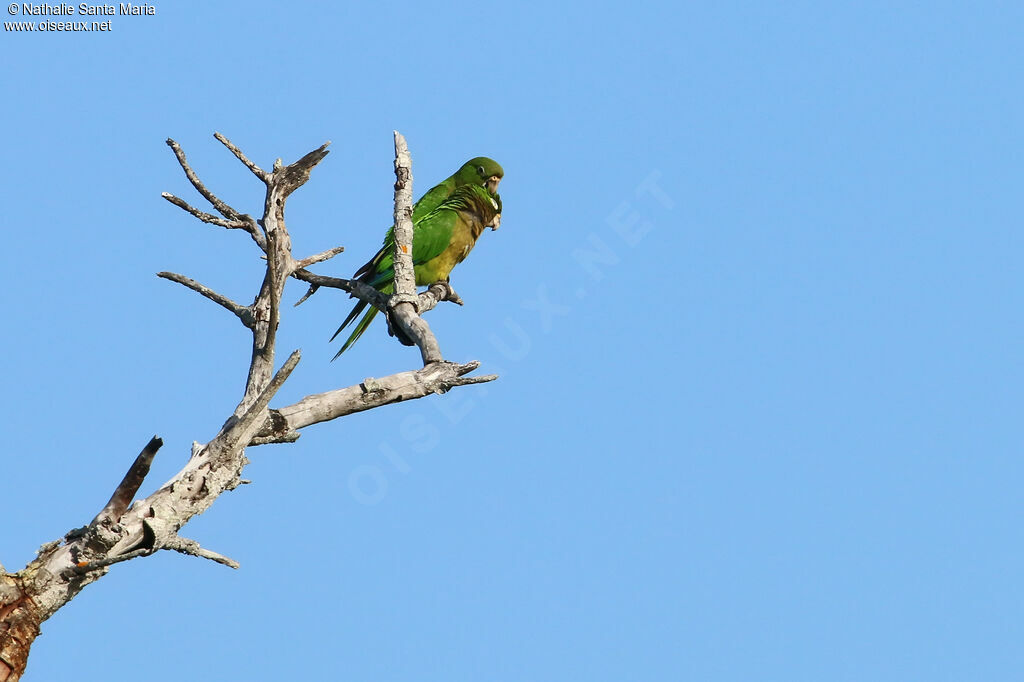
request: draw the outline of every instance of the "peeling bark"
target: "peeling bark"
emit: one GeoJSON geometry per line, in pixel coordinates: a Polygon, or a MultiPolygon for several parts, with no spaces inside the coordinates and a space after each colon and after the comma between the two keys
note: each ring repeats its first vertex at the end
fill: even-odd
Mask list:
{"type": "Polygon", "coordinates": [[[16,575],[4,574],[0,576],[0,682],[13,682],[19,679],[24,672],[32,643],[38,635],[41,620],[38,611],[29,594],[22,586],[21,581],[16,575]]]}
{"type": "MultiPolygon", "coordinates": [[[[308,180],[313,169],[327,154],[328,142],[286,167],[278,158],[270,172],[260,168],[222,134],[214,136],[267,187],[262,219],[258,220],[231,207],[205,187],[176,141],[167,141],[190,183],[220,216],[197,209],[174,195],[163,193],[165,199],[205,223],[247,232],[266,258],[265,274],[254,302],[246,307],[186,276],[162,271],[159,276],[187,287],[231,312],[252,333],[251,356],[244,392],[217,434],[205,444],[195,443],[183,469],[150,496],[132,503],[162,442],[155,436],[143,449],[111,497],[88,526],[75,529],[39,548],[36,558],[16,574],[0,568],[0,682],[17,682],[24,672],[31,645],[39,633],[40,624],[73,599],[86,586],[106,575],[113,565],[168,549],[238,568],[237,562],[178,534],[191,518],[206,511],[221,494],[246,482],[240,476],[248,461],[244,450],[251,445],[294,442],[303,428],[357,412],[496,379],[494,375],[467,377],[480,363],[456,364],[442,361],[437,341],[421,315],[444,299],[462,303],[450,286],[440,282],[417,296],[414,283],[404,282],[390,298],[358,282],[318,276],[305,269],[341,253],[341,246],[299,260],[293,257],[285,217],[285,200],[308,180]],[[390,314],[389,319],[420,348],[425,367],[308,396],[292,405],[273,409],[268,406],[301,358],[295,350],[275,373],[276,335],[281,319],[281,303],[286,282],[293,277],[309,282],[343,289],[390,314]]],[[[396,131],[396,224],[404,223],[396,247],[405,251],[395,262],[406,261],[411,274],[411,160],[403,137],[396,131]]]]}

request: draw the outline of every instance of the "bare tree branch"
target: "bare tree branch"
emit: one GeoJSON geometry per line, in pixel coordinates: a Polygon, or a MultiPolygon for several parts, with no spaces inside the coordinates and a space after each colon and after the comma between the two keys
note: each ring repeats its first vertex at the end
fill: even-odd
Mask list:
{"type": "Polygon", "coordinates": [[[162,193],[162,197],[205,222],[221,226],[230,229],[242,229],[249,233],[252,238],[263,251],[267,249],[265,237],[260,231],[256,222],[250,215],[240,213],[211,193],[199,179],[195,172],[188,163],[184,154],[177,142],[169,137],[166,142],[173,150],[178,161],[191,183],[227,220],[224,220],[193,207],[183,200],[167,192],[162,193]]]}
{"type": "Polygon", "coordinates": [[[308,153],[294,163],[282,168],[275,164],[275,174],[274,181],[280,185],[282,193],[282,201],[278,207],[283,211],[283,202],[293,191],[307,182],[314,167],[329,153],[327,149],[331,142],[327,141],[317,149],[308,153]]]}
{"type": "Polygon", "coordinates": [[[162,440],[154,437],[138,456],[100,513],[88,524],[40,547],[36,558],[15,575],[0,568],[0,682],[17,682],[23,673],[32,642],[39,635],[39,625],[89,585],[107,574],[110,566],[162,550],[172,550],[238,568],[238,563],[178,533],[189,520],[208,509],[221,494],[248,482],[240,476],[248,461],[244,450],[251,445],[297,441],[300,429],[353,413],[495,379],[494,375],[467,377],[480,363],[456,364],[442,361],[436,340],[420,315],[443,300],[462,301],[447,283],[437,283],[417,297],[411,259],[411,162],[404,139],[396,132],[396,225],[402,225],[396,260],[405,274],[396,295],[389,297],[360,282],[316,275],[305,268],[341,253],[340,246],[301,260],[294,259],[284,214],[286,198],[309,179],[311,171],[327,154],[327,143],[286,167],[278,158],[270,172],[260,168],[222,134],[214,134],[266,187],[263,216],[259,222],[231,208],[206,188],[189,165],[178,143],[167,140],[187,178],[224,218],[207,213],[166,192],[164,198],[204,222],[232,229],[246,229],[266,255],[265,274],[252,306],[243,306],[188,277],[164,271],[159,276],[186,286],[235,314],[252,333],[252,355],[243,395],[217,434],[206,445],[195,442],[181,470],[147,497],[134,502],[162,440]],[[298,364],[300,353],[295,350],[275,373],[276,337],[285,285],[291,276],[316,286],[339,288],[386,312],[400,332],[420,345],[425,367],[309,396],[290,406],[272,409],[267,406],[298,364]]]}
{"type": "MultiPolygon", "coordinates": [[[[335,288],[347,292],[383,312],[387,311],[388,296],[359,281],[320,275],[304,270],[298,270],[291,276],[310,283],[310,288],[293,306],[299,306],[321,287],[335,288]]],[[[417,298],[417,308],[420,313],[429,312],[441,302],[448,301],[461,306],[465,303],[448,282],[435,282],[428,287],[427,291],[419,294],[417,298]]]]}
{"type": "Polygon", "coordinates": [[[144,556],[148,556],[154,554],[157,550],[153,548],[143,548],[120,554],[111,554],[104,558],[89,562],[81,562],[64,570],[61,577],[69,578],[77,575],[79,576],[108,567],[115,564],[120,563],[144,556]]]}
{"type": "Polygon", "coordinates": [[[257,418],[265,411],[269,402],[291,374],[301,357],[301,351],[295,350],[254,402],[229,430],[223,432],[211,442],[211,446],[222,439],[226,448],[234,449],[240,441],[243,448],[251,439],[256,427],[257,418]]]}
{"type": "Polygon", "coordinates": [[[262,225],[267,238],[267,267],[260,293],[252,306],[255,321],[251,360],[245,393],[234,413],[239,417],[255,400],[264,387],[270,380],[274,362],[274,340],[280,317],[280,303],[286,281],[295,268],[295,261],[291,254],[291,240],[286,227],[284,216],[284,208],[287,197],[296,189],[307,181],[311,171],[327,154],[328,142],[304,156],[292,164],[285,166],[278,159],[268,180],[262,225]]]}
{"type": "Polygon", "coordinates": [[[236,561],[220,554],[207,549],[202,548],[196,541],[178,536],[174,536],[164,543],[161,549],[176,551],[180,553],[211,560],[234,569],[240,568],[240,564],[236,561]]]}
{"type": "Polygon", "coordinates": [[[425,292],[418,295],[417,308],[421,314],[434,308],[438,304],[443,301],[448,301],[463,307],[464,302],[451,286],[450,283],[441,281],[431,284],[425,292]]]}
{"type": "MultiPolygon", "coordinates": [[[[313,295],[320,288],[321,284],[311,284],[308,289],[306,293],[298,300],[293,304],[294,308],[300,305],[313,295]]],[[[340,286],[336,288],[346,288],[341,286],[340,286]]],[[[297,273],[293,273],[293,277],[294,275],[297,273]]],[[[336,278],[330,278],[333,279],[338,279],[336,278]]]]}
{"type": "Polygon", "coordinates": [[[230,229],[248,229],[248,225],[242,221],[220,218],[211,214],[200,210],[192,206],[182,199],[168,192],[162,192],[161,196],[171,203],[181,208],[195,217],[204,222],[230,229]]]}
{"type": "Polygon", "coordinates": [[[319,275],[300,269],[291,274],[294,278],[311,283],[311,290],[293,305],[298,305],[311,295],[315,287],[325,287],[341,289],[380,310],[386,312],[389,296],[360,281],[319,275]]]}
{"type": "Polygon", "coordinates": [[[497,379],[497,375],[470,377],[464,376],[479,367],[479,362],[459,364],[445,362],[433,363],[419,370],[403,372],[378,379],[369,378],[356,385],[306,397],[287,407],[271,409],[250,444],[255,445],[295,440],[299,429],[381,406],[446,392],[453,387],[488,382],[497,379]]]}
{"type": "Polygon", "coordinates": [[[94,520],[93,523],[106,521],[111,522],[117,522],[126,510],[145,479],[155,455],[164,442],[155,435],[140,453],[107,503],[94,520]]]}
{"type": "Polygon", "coordinates": [[[187,161],[184,153],[179,144],[171,138],[167,138],[166,144],[171,147],[178,161],[190,182],[201,195],[222,215],[232,221],[237,221],[241,219],[242,215],[237,211],[221,200],[205,187],[187,161]]]}
{"type": "Polygon", "coordinates": [[[254,324],[252,312],[250,306],[243,306],[190,278],[176,273],[161,271],[157,276],[183,285],[193,290],[228,310],[237,316],[247,328],[253,329],[254,324]]]}
{"type": "Polygon", "coordinates": [[[251,439],[249,443],[250,447],[254,446],[272,444],[280,444],[293,443],[299,440],[301,434],[293,431],[284,433],[280,435],[262,436],[256,436],[251,439]]]}
{"type": "Polygon", "coordinates": [[[314,255],[304,259],[295,262],[295,270],[306,268],[314,264],[326,261],[343,252],[344,251],[344,247],[339,246],[314,255]]]}
{"type": "Polygon", "coordinates": [[[25,670],[28,656],[32,643],[38,635],[41,619],[30,590],[26,589],[25,580],[18,574],[4,574],[0,575],[0,682],[17,682],[25,670]]]}
{"type": "MultiPolygon", "coordinates": [[[[312,296],[320,288],[321,284],[310,284],[309,288],[304,295],[293,304],[293,307],[296,307],[300,305],[312,296]]],[[[335,288],[340,288],[344,289],[345,287],[339,286],[335,288]]],[[[293,277],[297,275],[297,273],[293,273],[293,277]]],[[[330,278],[333,279],[339,279],[337,278],[330,278]]]]}
{"type": "Polygon", "coordinates": [[[414,265],[412,261],[413,228],[412,217],[413,208],[412,195],[412,186],[413,180],[411,168],[412,161],[405,138],[398,131],[394,131],[395,160],[394,164],[396,177],[394,197],[394,249],[393,253],[394,283],[394,293],[400,297],[414,297],[416,292],[414,265]]]}
{"type": "Polygon", "coordinates": [[[265,171],[253,162],[234,144],[219,132],[215,132],[214,137],[223,144],[258,178],[265,183],[270,180],[270,174],[265,171]]]}
{"type": "Polygon", "coordinates": [[[411,158],[405,138],[398,131],[394,131],[395,149],[395,171],[396,175],[394,209],[394,293],[389,299],[387,309],[389,324],[400,332],[400,338],[404,336],[419,347],[424,365],[444,361],[436,338],[425,320],[418,316],[414,266],[412,260],[413,230],[412,217],[412,185],[411,158]]]}

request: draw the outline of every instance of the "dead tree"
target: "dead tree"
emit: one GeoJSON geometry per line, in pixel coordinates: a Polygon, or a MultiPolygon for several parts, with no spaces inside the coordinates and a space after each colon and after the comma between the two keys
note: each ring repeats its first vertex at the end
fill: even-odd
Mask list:
{"type": "Polygon", "coordinates": [[[266,199],[261,220],[237,211],[214,195],[198,178],[176,141],[166,140],[190,182],[220,215],[209,214],[166,192],[163,197],[205,223],[248,233],[266,259],[265,275],[252,305],[242,305],[188,277],[164,271],[159,276],[186,286],[231,312],[252,334],[251,360],[243,395],[217,434],[205,444],[194,443],[189,458],[179,473],[146,498],[133,502],[163,441],[156,436],[147,443],[105,505],[91,522],[39,547],[36,558],[19,571],[10,574],[0,565],[0,682],[16,682],[24,672],[31,645],[40,632],[40,624],[73,599],[84,587],[106,575],[113,564],[153,554],[161,550],[173,550],[238,568],[236,561],[203,547],[180,533],[188,520],[208,509],[221,494],[247,482],[242,477],[247,446],[295,442],[303,428],[361,411],[495,379],[494,375],[468,377],[480,363],[457,364],[444,361],[436,338],[420,315],[446,299],[461,303],[449,285],[440,282],[417,296],[412,265],[412,164],[404,138],[395,131],[395,294],[387,296],[359,282],[316,275],[306,269],[342,252],[341,246],[300,260],[293,257],[283,209],[289,196],[309,179],[312,169],[327,155],[329,142],[286,167],[278,158],[270,172],[259,167],[223,135],[214,134],[266,187],[266,199]],[[299,361],[300,351],[293,351],[275,372],[276,342],[285,283],[293,277],[317,286],[339,287],[384,312],[395,335],[420,347],[424,367],[308,396],[290,406],[268,406],[299,361]]]}

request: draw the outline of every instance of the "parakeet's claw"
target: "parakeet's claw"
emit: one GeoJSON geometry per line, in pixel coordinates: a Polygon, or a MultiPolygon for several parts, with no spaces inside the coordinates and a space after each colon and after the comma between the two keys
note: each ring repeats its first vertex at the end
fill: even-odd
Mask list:
{"type": "Polygon", "coordinates": [[[496,214],[489,227],[491,227],[492,231],[496,231],[500,227],[501,217],[500,213],[496,214]]]}
{"type": "Polygon", "coordinates": [[[389,310],[385,317],[387,325],[387,329],[389,336],[395,337],[402,345],[409,346],[414,346],[415,342],[410,339],[398,326],[392,323],[391,314],[389,310]]]}
{"type": "Polygon", "coordinates": [[[439,286],[445,289],[443,299],[461,306],[465,303],[453,288],[448,280],[441,280],[430,285],[430,287],[439,286]]]}

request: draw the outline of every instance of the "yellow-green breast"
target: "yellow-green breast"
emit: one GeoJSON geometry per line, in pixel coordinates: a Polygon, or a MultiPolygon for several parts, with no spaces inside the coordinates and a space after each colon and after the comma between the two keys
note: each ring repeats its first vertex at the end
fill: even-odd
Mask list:
{"type": "Polygon", "coordinates": [[[434,258],[417,268],[417,285],[427,285],[438,281],[447,280],[453,268],[464,260],[473,248],[477,240],[485,227],[478,215],[468,211],[459,211],[450,242],[444,251],[434,258]]]}

